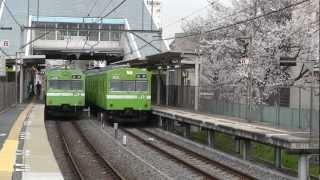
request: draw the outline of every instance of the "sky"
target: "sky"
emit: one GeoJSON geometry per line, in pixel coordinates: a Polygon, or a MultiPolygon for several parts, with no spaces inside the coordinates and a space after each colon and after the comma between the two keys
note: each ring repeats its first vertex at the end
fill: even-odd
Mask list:
{"type": "MultiPolygon", "coordinates": [[[[187,16],[191,13],[206,6],[208,4],[207,0],[162,0],[162,25],[164,32],[164,37],[173,37],[175,32],[181,32],[181,18],[187,16]],[[170,25],[168,26],[165,25],[170,25]]],[[[207,13],[206,9],[202,10],[189,18],[200,16],[199,15],[203,16],[207,13]]]]}
{"type": "MultiPolygon", "coordinates": [[[[169,37],[173,37],[176,32],[180,32],[182,31],[181,26],[181,18],[185,17],[195,12],[194,15],[193,15],[186,19],[191,19],[196,17],[199,16],[206,16],[207,12],[207,8],[203,8],[209,5],[207,0],[162,0],[162,25],[164,32],[164,36],[165,38],[169,37]]],[[[222,0],[220,1],[225,3],[224,4],[228,5],[228,0],[222,0]]]]}

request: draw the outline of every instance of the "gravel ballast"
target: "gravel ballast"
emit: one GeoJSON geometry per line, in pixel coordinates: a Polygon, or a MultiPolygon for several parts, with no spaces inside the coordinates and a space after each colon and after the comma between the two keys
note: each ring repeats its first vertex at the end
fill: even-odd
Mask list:
{"type": "MultiPolygon", "coordinates": [[[[203,179],[202,174],[200,174],[173,159],[157,151],[149,146],[125,133],[121,130],[119,132],[119,141],[122,136],[126,134],[127,138],[127,143],[126,147],[150,164],[158,169],[162,172],[166,174],[174,179],[203,179]]],[[[113,134],[114,129],[113,131],[112,127],[107,126],[103,129],[108,133],[113,134]]],[[[148,140],[148,137],[144,138],[148,140]]],[[[150,141],[154,141],[151,138],[150,141]]]]}
{"type": "Polygon", "coordinates": [[[171,177],[164,173],[160,171],[152,165],[134,153],[129,149],[114,139],[111,135],[107,133],[94,123],[94,122],[86,120],[78,121],[77,124],[79,128],[91,144],[102,157],[110,163],[113,167],[115,169],[126,179],[131,180],[129,179],[141,180],[146,179],[161,180],[168,179],[172,179],[171,177]]]}

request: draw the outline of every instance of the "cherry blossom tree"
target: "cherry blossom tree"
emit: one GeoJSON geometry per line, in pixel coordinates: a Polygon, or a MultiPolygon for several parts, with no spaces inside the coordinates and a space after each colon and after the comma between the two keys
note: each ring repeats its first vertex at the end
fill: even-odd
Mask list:
{"type": "Polygon", "coordinates": [[[230,94],[226,87],[232,87],[232,93],[240,93],[247,97],[250,97],[250,102],[257,104],[264,103],[278,92],[282,86],[290,86],[300,84],[305,81],[301,81],[308,72],[312,71],[315,61],[319,61],[319,4],[317,0],[311,0],[290,8],[284,8],[300,1],[284,0],[232,0],[232,7],[227,7],[216,1],[212,2],[207,18],[197,18],[189,21],[184,24],[184,31],[188,33],[201,33],[200,44],[204,59],[202,84],[217,87],[223,86],[223,96],[230,99],[230,94]],[[284,58],[296,59],[297,66],[293,67],[287,66],[280,66],[280,58],[284,58]],[[246,20],[258,17],[257,19],[249,21],[246,20]],[[278,12],[267,15],[269,13],[278,10],[278,12]]]}

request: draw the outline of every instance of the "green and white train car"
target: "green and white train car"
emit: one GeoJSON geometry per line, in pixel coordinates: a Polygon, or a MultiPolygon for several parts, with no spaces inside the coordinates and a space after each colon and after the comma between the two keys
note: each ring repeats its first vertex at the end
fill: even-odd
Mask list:
{"type": "Polygon", "coordinates": [[[105,119],[111,122],[133,122],[146,121],[151,110],[151,73],[145,69],[116,67],[110,67],[100,70],[91,70],[86,73],[86,101],[91,108],[102,114],[105,119]]]}
{"type": "Polygon", "coordinates": [[[85,76],[80,70],[70,69],[50,69],[46,71],[45,80],[45,90],[44,94],[45,104],[45,115],[47,118],[48,113],[59,112],[67,113],[66,115],[72,114],[73,115],[79,115],[82,110],[85,106],[85,76]]]}

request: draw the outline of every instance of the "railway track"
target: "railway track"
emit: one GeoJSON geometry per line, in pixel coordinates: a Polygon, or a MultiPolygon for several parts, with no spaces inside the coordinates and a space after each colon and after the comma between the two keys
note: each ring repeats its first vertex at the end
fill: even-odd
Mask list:
{"type": "Polygon", "coordinates": [[[204,179],[217,179],[240,180],[248,180],[253,178],[245,174],[235,170],[218,162],[212,160],[179,146],[148,131],[141,129],[131,128],[121,129],[126,133],[136,139],[142,142],[146,145],[165,155],[171,159],[188,167],[194,171],[202,175],[204,179]]]}
{"type": "Polygon", "coordinates": [[[63,144],[65,153],[71,161],[73,168],[79,179],[84,180],[95,180],[99,179],[118,180],[125,180],[118,172],[112,168],[109,163],[104,160],[95,150],[83,135],[75,124],[71,122],[57,122],[57,127],[61,141],[63,144]]]}

